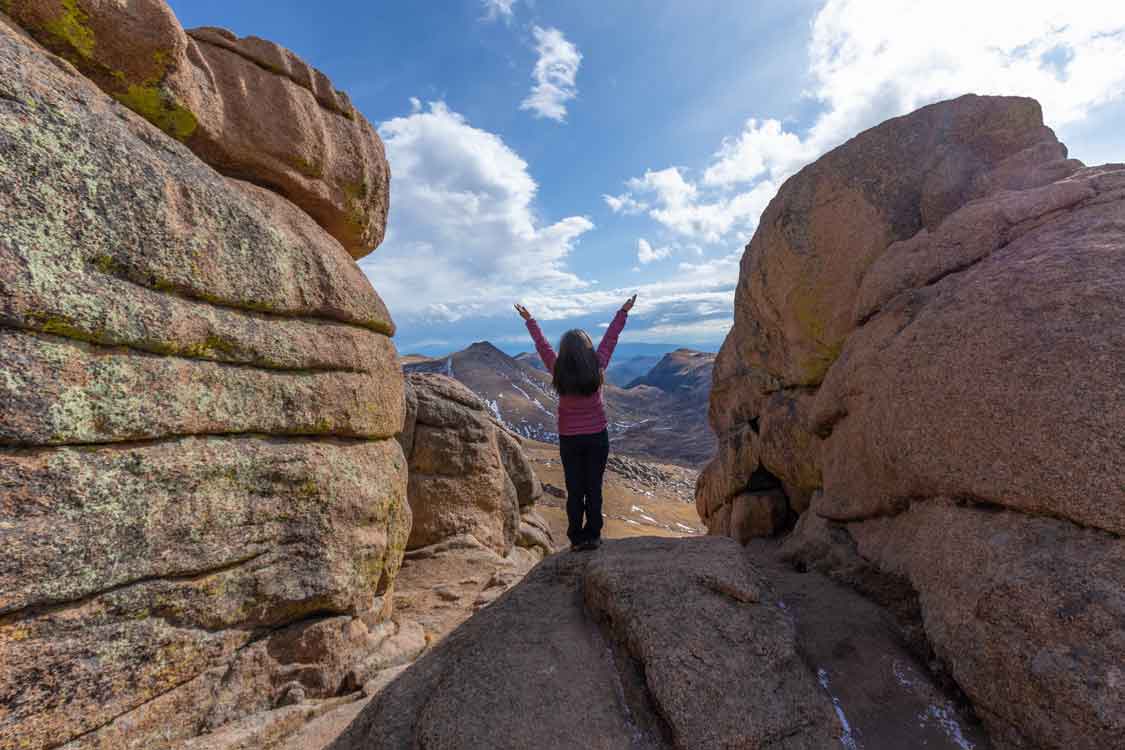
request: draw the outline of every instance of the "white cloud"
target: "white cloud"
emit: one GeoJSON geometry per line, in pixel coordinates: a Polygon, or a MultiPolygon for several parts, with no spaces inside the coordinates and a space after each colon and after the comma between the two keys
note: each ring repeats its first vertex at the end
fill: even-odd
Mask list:
{"type": "Polygon", "coordinates": [[[810,85],[804,95],[821,103],[822,110],[802,133],[787,131],[779,120],[748,118],[738,136],[725,139],[697,179],[680,167],[651,170],[627,183],[630,192],[614,198],[624,207],[638,195],[653,196],[649,217],[681,236],[705,243],[747,241],[756,227],[759,216],[783,181],[806,163],[867,128],[930,103],[968,93],[1033,96],[1042,103],[1048,125],[1058,127],[1082,120],[1091,110],[1125,95],[1125,3],[1079,0],[1062,4],[1045,0],[946,0],[905,0],[891,5],[883,0],[828,0],[814,20],[809,41],[810,85]]]}
{"type": "Polygon", "coordinates": [[[603,195],[603,199],[613,212],[625,215],[635,215],[640,214],[649,209],[648,204],[636,200],[627,193],[617,196],[612,196],[607,194],[603,195]]]}
{"type": "MultiPolygon", "coordinates": [[[[394,171],[390,229],[383,246],[360,263],[405,331],[416,330],[414,346],[430,345],[428,339],[449,341],[458,326],[473,318],[512,317],[512,302],[523,301],[541,321],[556,321],[612,313],[634,292],[640,295],[632,316],[637,330],[650,326],[674,341],[689,341],[673,336],[674,326],[698,326],[701,320],[730,315],[738,272],[738,254],[681,265],[672,278],[626,288],[605,289],[573,273],[567,266],[569,253],[594,224],[583,216],[569,216],[549,224],[538,218],[535,207],[537,187],[525,161],[496,135],[472,126],[464,117],[438,101],[382,124],[379,129],[394,171]]],[[[653,248],[646,242],[652,254],[667,258],[673,247],[653,248]]]]}
{"type": "Polygon", "coordinates": [[[528,96],[520,105],[521,110],[530,110],[537,117],[552,119],[564,123],[567,112],[566,103],[577,97],[576,77],[583,57],[577,47],[566,39],[562,32],[557,29],[534,26],[533,31],[536,42],[536,49],[539,56],[531,76],[537,82],[528,96]]]}
{"type": "Polygon", "coordinates": [[[632,200],[632,193],[650,194],[655,205],[647,212],[650,217],[682,237],[707,243],[716,243],[724,240],[734,230],[752,231],[760,214],[776,190],[776,185],[764,181],[746,193],[731,195],[706,193],[694,183],[687,180],[679,167],[672,167],[658,171],[647,171],[643,177],[631,179],[626,185],[632,192],[625,195],[632,200]]]}
{"type": "Polygon", "coordinates": [[[967,93],[1033,96],[1043,104],[1047,124],[1057,127],[1082,119],[1092,108],[1125,94],[1125,4],[1098,0],[1073,0],[1063,3],[1040,0],[952,0],[939,4],[923,0],[909,0],[896,4],[893,14],[881,0],[830,0],[815,18],[810,45],[811,95],[826,107],[805,139],[811,152],[822,153],[869,126],[933,102],[967,93]]]}
{"type": "Polygon", "coordinates": [[[580,238],[595,227],[587,217],[572,216],[544,225],[533,210],[537,187],[524,161],[496,135],[474,127],[440,101],[382,124],[379,129],[394,171],[390,230],[385,245],[361,264],[396,316],[448,321],[505,311],[520,294],[532,289],[550,295],[584,289],[588,284],[566,269],[566,258],[580,238]]]}
{"type": "Polygon", "coordinates": [[[634,293],[638,295],[632,318],[654,324],[667,325],[697,321],[703,316],[729,315],[733,305],[734,293],[737,282],[741,252],[737,251],[723,256],[698,263],[681,263],[675,274],[665,279],[633,287],[598,290],[587,289],[557,294],[544,294],[536,297],[533,311],[540,320],[559,320],[581,316],[589,313],[608,312],[616,309],[634,293]]]}
{"type": "Polygon", "coordinates": [[[725,139],[713,162],[704,172],[703,181],[706,185],[725,186],[753,182],[763,177],[776,181],[782,180],[814,156],[807,145],[797,135],[784,131],[780,122],[773,119],[762,121],[752,118],[745,123],[743,132],[736,139],[725,139]]]}
{"type": "Polygon", "coordinates": [[[481,0],[486,12],[485,19],[491,21],[502,17],[506,22],[510,21],[513,15],[513,7],[518,0],[481,0]]]}
{"type": "Polygon", "coordinates": [[[641,342],[689,344],[711,344],[722,341],[733,327],[733,317],[722,317],[676,323],[661,324],[629,330],[629,339],[641,342]]]}
{"type": "Polygon", "coordinates": [[[642,238],[638,240],[637,260],[640,264],[645,265],[668,257],[671,253],[671,249],[666,247],[653,248],[647,240],[642,238]]]}

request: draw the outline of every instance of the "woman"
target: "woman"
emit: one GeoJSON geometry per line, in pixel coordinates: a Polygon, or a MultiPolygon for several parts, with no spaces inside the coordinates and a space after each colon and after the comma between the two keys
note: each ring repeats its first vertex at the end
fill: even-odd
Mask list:
{"type": "Polygon", "coordinates": [[[525,321],[538,353],[548,371],[552,373],[554,389],[558,395],[557,421],[561,456],[567,488],[568,537],[574,550],[593,550],[599,546],[602,526],[602,484],[609,451],[607,421],[601,392],[605,370],[608,366],[618,339],[636,299],[635,294],[618,311],[596,350],[586,332],[578,329],[568,331],[561,338],[557,355],[526,308],[516,303],[515,308],[525,321]]]}

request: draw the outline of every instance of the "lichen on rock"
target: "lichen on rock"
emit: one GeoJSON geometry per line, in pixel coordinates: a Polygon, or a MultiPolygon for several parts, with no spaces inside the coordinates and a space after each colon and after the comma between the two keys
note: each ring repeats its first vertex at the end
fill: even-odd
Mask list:
{"type": "Polygon", "coordinates": [[[0,561],[0,747],[165,748],[294,699],[329,701],[346,687],[347,675],[392,637],[390,600],[410,529],[405,458],[395,436],[403,424],[403,383],[386,308],[344,247],[303,211],[275,192],[218,174],[179,140],[195,140],[194,108],[180,106],[171,78],[188,41],[167,6],[154,0],[130,3],[143,30],[124,24],[119,2],[10,0],[4,8],[34,36],[75,63],[60,62],[0,15],[0,346],[0,545],[6,550],[0,561]],[[115,96],[160,126],[160,130],[113,101],[115,96]]]}

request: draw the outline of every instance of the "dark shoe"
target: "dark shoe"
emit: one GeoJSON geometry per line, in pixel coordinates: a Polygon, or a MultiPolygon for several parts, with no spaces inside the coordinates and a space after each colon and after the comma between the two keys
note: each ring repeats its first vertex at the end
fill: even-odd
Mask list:
{"type": "Polygon", "coordinates": [[[592,550],[598,549],[601,545],[602,541],[600,537],[590,541],[586,543],[587,549],[592,550]]]}

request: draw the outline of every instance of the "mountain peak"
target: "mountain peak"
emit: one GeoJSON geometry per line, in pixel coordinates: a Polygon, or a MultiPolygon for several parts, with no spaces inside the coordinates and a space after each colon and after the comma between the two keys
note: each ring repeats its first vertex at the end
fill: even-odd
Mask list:
{"type": "Polygon", "coordinates": [[[497,354],[506,358],[509,356],[489,341],[480,341],[473,343],[463,351],[467,353],[471,352],[481,354],[497,354]]]}

